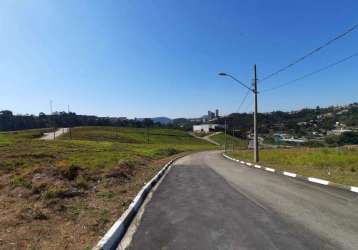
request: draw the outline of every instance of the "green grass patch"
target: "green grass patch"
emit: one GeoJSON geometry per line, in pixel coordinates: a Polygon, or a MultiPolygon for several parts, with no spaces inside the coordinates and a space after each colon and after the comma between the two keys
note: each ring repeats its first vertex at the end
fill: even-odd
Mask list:
{"type": "MultiPolygon", "coordinates": [[[[358,148],[347,148],[341,147],[339,148],[304,148],[261,150],[260,155],[260,161],[263,165],[272,167],[278,170],[294,172],[309,177],[318,177],[338,183],[358,186],[358,148]]],[[[244,150],[229,153],[232,156],[239,159],[250,161],[252,161],[252,151],[244,150]]]]}
{"type": "MultiPolygon", "coordinates": [[[[72,139],[76,140],[97,141],[116,142],[123,143],[142,144],[146,144],[149,138],[149,144],[200,144],[201,142],[194,138],[186,132],[184,131],[173,129],[152,128],[148,129],[142,128],[127,128],[105,127],[79,127],[77,128],[73,128],[71,133],[72,139]]],[[[61,137],[61,139],[70,139],[70,134],[68,133],[61,137]]]]}
{"type": "Polygon", "coordinates": [[[119,132],[113,127],[83,127],[72,129],[72,136],[73,140],[70,140],[68,134],[56,140],[49,141],[37,140],[45,130],[34,130],[4,133],[0,134],[1,137],[6,139],[6,143],[0,146],[0,171],[15,172],[21,173],[26,169],[30,171],[33,168],[55,166],[66,179],[75,179],[78,169],[87,170],[110,169],[119,165],[140,164],[151,160],[155,160],[185,151],[193,151],[211,149],[216,147],[204,141],[195,138],[183,131],[172,129],[150,129],[149,134],[150,141],[146,144],[146,133],[145,129],[126,128],[119,128],[119,132]]]}
{"type": "Polygon", "coordinates": [[[13,143],[19,140],[34,139],[42,137],[44,133],[49,132],[53,129],[48,128],[44,128],[42,129],[33,129],[16,131],[4,132],[0,132],[0,144],[4,143],[4,142],[8,143],[6,144],[13,143]]]}
{"type": "MultiPolygon", "coordinates": [[[[228,134],[226,136],[227,149],[232,149],[234,145],[235,150],[236,149],[246,149],[249,141],[235,137],[228,134]]],[[[226,145],[225,144],[225,135],[224,133],[220,133],[212,136],[210,138],[218,143],[222,146],[226,145]]]]}
{"type": "Polygon", "coordinates": [[[24,187],[30,189],[31,187],[31,182],[29,181],[25,178],[24,177],[15,175],[16,176],[12,176],[10,180],[10,185],[13,187],[24,187]]]}

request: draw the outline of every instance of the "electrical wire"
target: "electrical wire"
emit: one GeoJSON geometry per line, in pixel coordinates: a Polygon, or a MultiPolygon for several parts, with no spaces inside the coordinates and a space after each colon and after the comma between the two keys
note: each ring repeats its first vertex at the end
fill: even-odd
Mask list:
{"type": "Polygon", "coordinates": [[[342,63],[351,59],[357,56],[358,56],[358,52],[355,53],[338,61],[337,61],[319,69],[304,75],[300,77],[295,79],[273,87],[262,91],[259,93],[264,93],[266,92],[275,90],[291,84],[304,79],[308,77],[312,76],[328,69],[342,63]]]}
{"type": "Polygon", "coordinates": [[[286,70],[309,57],[326,47],[330,45],[341,38],[342,38],[347,35],[353,31],[358,28],[358,24],[356,24],[344,32],[338,35],[317,48],[314,49],[303,56],[297,59],[291,63],[272,73],[262,78],[260,82],[262,82],[286,70]]]}
{"type": "Polygon", "coordinates": [[[240,104],[239,109],[238,107],[237,113],[239,113],[248,96],[251,91],[249,90],[248,90],[245,95],[241,103],[240,104]]]}

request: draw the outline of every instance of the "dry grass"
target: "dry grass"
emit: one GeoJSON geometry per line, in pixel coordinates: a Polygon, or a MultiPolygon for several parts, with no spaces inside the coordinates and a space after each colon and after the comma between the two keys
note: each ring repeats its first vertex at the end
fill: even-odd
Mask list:
{"type": "MultiPolygon", "coordinates": [[[[304,148],[282,149],[262,150],[260,156],[260,160],[263,165],[272,167],[278,170],[284,170],[294,172],[309,177],[318,177],[338,183],[358,186],[358,148],[346,148],[342,147],[340,148],[304,148]]],[[[244,151],[237,151],[230,154],[234,157],[252,162],[252,151],[242,150],[244,151]]]]}
{"type": "MultiPolygon", "coordinates": [[[[248,145],[248,141],[246,140],[235,137],[228,134],[227,133],[226,144],[227,142],[227,147],[228,149],[232,149],[233,147],[236,149],[246,149],[248,145]]],[[[223,146],[225,143],[225,135],[224,133],[220,133],[212,136],[210,138],[218,143],[223,146]]]]}
{"type": "Polygon", "coordinates": [[[47,141],[37,140],[45,130],[35,130],[6,133],[0,133],[0,225],[0,249],[90,249],[126,208],[145,182],[149,180],[162,166],[167,160],[182,152],[214,148],[209,144],[194,138],[181,131],[157,129],[150,131],[150,144],[146,144],[146,139],[142,129],[120,129],[119,133],[114,133],[114,128],[102,127],[73,128],[72,133],[74,140],[68,140],[67,136],[55,141],[47,141]]]}

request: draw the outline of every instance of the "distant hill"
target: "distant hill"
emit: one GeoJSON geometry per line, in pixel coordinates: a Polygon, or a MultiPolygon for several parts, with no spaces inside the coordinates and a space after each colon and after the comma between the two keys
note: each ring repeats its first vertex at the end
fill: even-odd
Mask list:
{"type": "MultiPolygon", "coordinates": [[[[311,133],[320,134],[325,134],[329,131],[337,128],[358,129],[358,103],[355,103],[347,105],[333,106],[322,108],[318,107],[314,108],[305,108],[300,110],[288,112],[276,111],[268,113],[258,113],[258,127],[259,133],[263,134],[273,132],[285,132],[301,136],[308,136],[313,134],[311,133]]],[[[243,133],[252,130],[252,114],[244,113],[234,113],[219,119],[218,123],[224,124],[226,119],[229,127],[237,129],[243,133]]]]}
{"type": "Polygon", "coordinates": [[[154,121],[153,122],[157,123],[158,122],[161,124],[165,125],[170,124],[172,123],[172,119],[171,119],[167,117],[156,117],[154,118],[150,118],[154,121]]]}

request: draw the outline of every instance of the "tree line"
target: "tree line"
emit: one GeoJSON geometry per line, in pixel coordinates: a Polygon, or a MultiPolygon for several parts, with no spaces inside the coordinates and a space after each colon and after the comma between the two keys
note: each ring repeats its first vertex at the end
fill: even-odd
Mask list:
{"type": "Polygon", "coordinates": [[[132,127],[160,127],[165,126],[159,123],[154,123],[152,119],[147,118],[143,119],[128,119],[108,117],[101,117],[90,115],[79,115],[73,112],[56,112],[49,115],[41,112],[39,115],[14,115],[12,111],[8,110],[0,111],[0,131],[10,131],[27,129],[61,127],[88,126],[109,126],[132,127]]]}
{"type": "MultiPolygon", "coordinates": [[[[258,113],[258,132],[261,134],[266,134],[276,132],[284,132],[291,133],[298,136],[305,136],[310,135],[312,131],[324,132],[335,129],[337,122],[349,127],[358,127],[358,103],[353,103],[342,108],[338,108],[333,106],[325,108],[316,107],[311,109],[307,108],[296,111],[288,112],[276,111],[268,113],[258,113]]],[[[237,136],[245,138],[247,132],[252,132],[253,124],[253,113],[234,113],[228,116],[220,118],[217,123],[224,125],[226,119],[227,126],[230,131],[234,129],[237,136]]]]}

